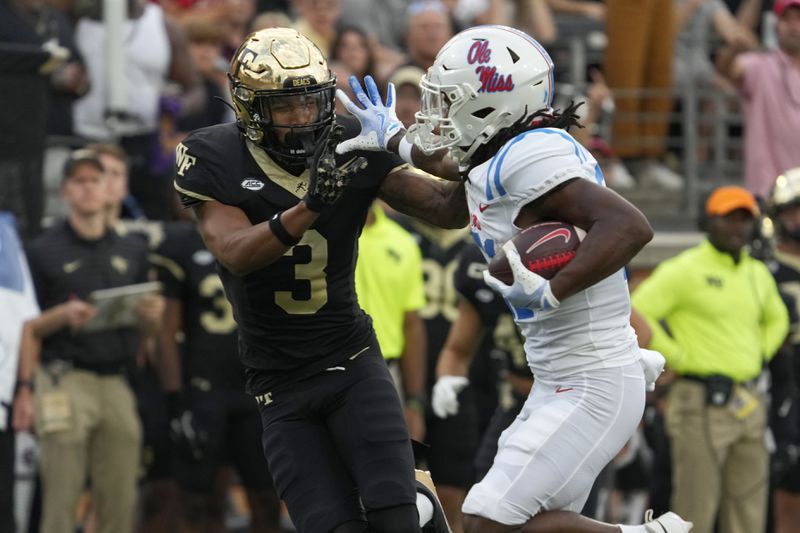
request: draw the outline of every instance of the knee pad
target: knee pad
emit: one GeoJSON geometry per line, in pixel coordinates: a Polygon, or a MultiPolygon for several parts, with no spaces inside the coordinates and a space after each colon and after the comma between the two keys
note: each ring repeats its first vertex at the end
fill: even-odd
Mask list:
{"type": "Polygon", "coordinates": [[[369,533],[411,533],[420,532],[419,519],[415,505],[411,504],[381,509],[367,511],[367,515],[369,526],[369,533]]]}
{"type": "Polygon", "coordinates": [[[349,521],[336,527],[331,533],[367,533],[367,523],[360,521],[349,521]]]}

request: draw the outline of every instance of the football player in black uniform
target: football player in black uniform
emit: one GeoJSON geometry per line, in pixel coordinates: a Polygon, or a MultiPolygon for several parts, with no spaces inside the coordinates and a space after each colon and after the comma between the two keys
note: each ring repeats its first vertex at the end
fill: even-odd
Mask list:
{"type": "MultiPolygon", "coordinates": [[[[239,353],[245,367],[247,388],[259,401],[263,427],[263,445],[276,488],[299,532],[415,532],[440,510],[422,498],[418,517],[411,447],[400,402],[374,336],[369,317],[359,308],[353,287],[357,240],[371,202],[378,195],[398,210],[446,227],[462,227],[468,222],[462,183],[437,180],[407,169],[399,159],[376,152],[339,156],[333,150],[340,139],[357,135],[359,124],[334,120],[334,79],[321,52],[309,40],[290,28],[270,28],[250,35],[233,56],[229,75],[237,122],[196,130],[177,147],[176,186],[185,205],[193,206],[204,242],[216,258],[221,279],[239,327],[239,353]]],[[[441,168],[442,175],[452,175],[452,169],[441,168]]]]}
{"type": "Polygon", "coordinates": [[[279,501],[272,488],[266,461],[259,445],[261,423],[255,399],[244,393],[244,370],[237,358],[236,324],[211,255],[191,221],[179,221],[165,225],[165,239],[150,259],[157,267],[167,301],[164,323],[159,336],[159,349],[162,382],[167,393],[167,405],[176,447],[174,457],[175,477],[183,491],[182,520],[188,531],[224,531],[225,486],[219,487],[220,468],[225,463],[232,463],[246,491],[251,515],[250,532],[279,532],[279,501]],[[182,347],[178,342],[179,333],[183,338],[182,347]]]}
{"type": "Polygon", "coordinates": [[[773,456],[773,483],[775,487],[774,517],[778,531],[797,531],[800,518],[800,427],[798,422],[797,389],[800,382],[800,327],[797,321],[800,311],[800,240],[800,167],[789,170],[777,178],[769,202],[769,212],[774,224],[777,240],[772,259],[768,264],[783,296],[790,308],[791,327],[787,344],[769,361],[772,380],[770,426],[776,441],[776,450],[773,456]]]}

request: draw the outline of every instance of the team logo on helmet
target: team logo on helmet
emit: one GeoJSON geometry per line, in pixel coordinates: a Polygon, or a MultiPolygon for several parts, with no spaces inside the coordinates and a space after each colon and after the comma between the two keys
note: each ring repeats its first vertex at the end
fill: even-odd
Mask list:
{"type": "Polygon", "coordinates": [[[467,63],[472,64],[479,63],[474,72],[478,74],[481,85],[477,92],[487,92],[492,93],[500,91],[512,91],[514,87],[511,73],[506,76],[497,73],[497,67],[488,64],[491,60],[491,50],[489,41],[484,39],[478,39],[473,43],[468,52],[467,57],[467,63]]]}

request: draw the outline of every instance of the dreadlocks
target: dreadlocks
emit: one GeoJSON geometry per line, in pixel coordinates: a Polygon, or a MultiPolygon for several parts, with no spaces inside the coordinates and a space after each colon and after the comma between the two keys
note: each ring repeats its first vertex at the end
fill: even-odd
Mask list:
{"type": "Polygon", "coordinates": [[[512,125],[502,130],[488,142],[480,146],[471,157],[468,169],[461,176],[465,179],[471,170],[494,156],[506,142],[525,132],[542,128],[557,128],[567,130],[574,126],[581,127],[577,113],[578,108],[585,102],[576,103],[572,101],[565,111],[541,109],[528,116],[524,116],[512,125]]]}

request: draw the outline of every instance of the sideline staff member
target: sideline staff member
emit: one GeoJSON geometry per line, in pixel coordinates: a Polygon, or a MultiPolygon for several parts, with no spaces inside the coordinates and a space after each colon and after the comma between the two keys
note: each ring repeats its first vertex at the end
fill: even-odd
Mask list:
{"type": "Polygon", "coordinates": [[[743,249],[752,234],[758,207],[753,196],[741,187],[720,187],[713,192],[706,203],[707,240],[660,265],[639,287],[632,296],[633,307],[647,320],[653,335],[648,347],[661,352],[669,365],[679,376],[670,391],[665,423],[672,442],[673,493],[671,509],[694,524],[693,533],[712,533],[718,511],[721,530],[730,533],[749,533],[765,530],[769,456],[765,446],[766,406],[755,385],[765,362],[772,357],[786,338],[789,319],[775,282],[765,264],[753,258],[743,249]]]}
{"type": "Polygon", "coordinates": [[[32,426],[35,396],[35,423],[41,449],[41,472],[43,487],[43,507],[42,530],[51,533],[72,533],[75,528],[75,511],[88,472],[98,516],[98,533],[123,533],[131,531],[136,493],[136,480],[141,440],[141,429],[134,398],[125,375],[128,366],[133,364],[141,333],[148,335],[154,333],[163,313],[163,298],[155,296],[144,298],[135,309],[141,320],[139,329],[129,328],[84,334],[79,329],[96,314],[96,309],[85,300],[92,291],[148,281],[147,245],[139,237],[123,237],[110,230],[106,223],[107,189],[103,167],[92,151],[78,150],[65,164],[61,193],[68,206],[67,220],[54,226],[30,244],[28,258],[42,314],[26,322],[21,343],[17,390],[14,405],[14,428],[19,431],[32,426]],[[40,351],[42,364],[37,370],[40,351]]]}

